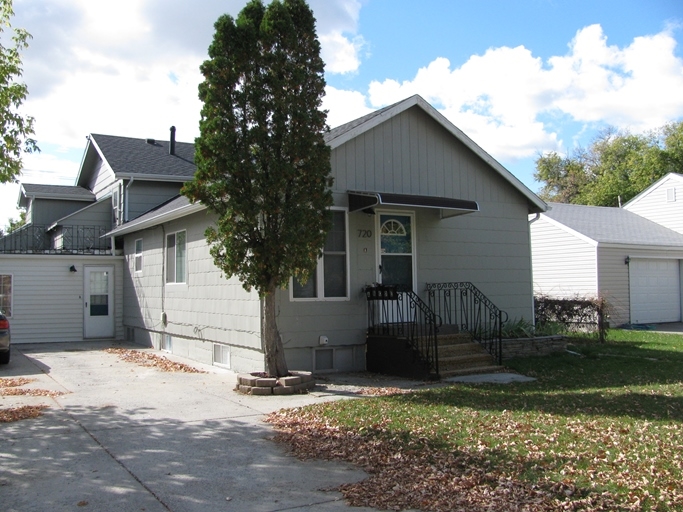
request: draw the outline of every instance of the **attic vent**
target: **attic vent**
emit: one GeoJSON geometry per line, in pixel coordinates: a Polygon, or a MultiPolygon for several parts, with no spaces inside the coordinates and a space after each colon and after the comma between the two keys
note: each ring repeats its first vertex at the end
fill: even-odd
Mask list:
{"type": "Polygon", "coordinates": [[[154,145],[156,141],[154,140],[156,139],[151,138],[147,138],[146,141],[147,144],[154,145]]]}

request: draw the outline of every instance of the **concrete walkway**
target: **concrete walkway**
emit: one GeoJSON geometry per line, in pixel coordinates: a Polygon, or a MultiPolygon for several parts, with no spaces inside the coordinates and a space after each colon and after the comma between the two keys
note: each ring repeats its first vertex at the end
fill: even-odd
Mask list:
{"type": "MultiPolygon", "coordinates": [[[[34,381],[22,387],[66,393],[58,397],[0,396],[1,409],[25,405],[49,405],[40,418],[0,424],[0,509],[6,512],[88,510],[101,512],[158,511],[312,511],[371,510],[346,506],[339,493],[324,490],[367,477],[364,472],[343,464],[320,461],[299,461],[286,453],[284,448],[269,440],[273,430],[261,421],[264,414],[283,408],[317,403],[352,396],[357,382],[346,385],[320,385],[312,394],[277,397],[252,397],[233,393],[236,377],[233,372],[191,363],[208,374],[170,373],[125,362],[103,350],[110,345],[105,343],[74,343],[14,346],[10,364],[0,367],[1,378],[26,377],[34,381]]],[[[116,345],[140,350],[139,346],[116,345]]],[[[387,381],[375,385],[394,384],[387,381]]]]}

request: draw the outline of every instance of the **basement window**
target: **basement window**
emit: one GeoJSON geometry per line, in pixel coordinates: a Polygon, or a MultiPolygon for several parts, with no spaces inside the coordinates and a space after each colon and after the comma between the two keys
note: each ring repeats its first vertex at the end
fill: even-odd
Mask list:
{"type": "Polygon", "coordinates": [[[162,334],[161,337],[161,343],[160,350],[168,352],[172,352],[172,336],[169,334],[162,334]]]}
{"type": "Polygon", "coordinates": [[[230,347],[225,345],[219,344],[213,344],[213,364],[220,367],[230,368],[230,347]]]}

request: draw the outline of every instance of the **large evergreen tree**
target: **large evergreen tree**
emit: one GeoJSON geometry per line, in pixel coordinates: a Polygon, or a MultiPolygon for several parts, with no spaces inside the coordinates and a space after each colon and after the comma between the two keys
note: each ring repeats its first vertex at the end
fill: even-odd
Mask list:
{"type": "Polygon", "coordinates": [[[17,111],[26,98],[28,93],[26,84],[16,81],[21,77],[22,71],[21,51],[27,47],[30,35],[25,29],[14,29],[11,38],[11,45],[5,46],[7,42],[5,30],[11,28],[10,19],[13,15],[12,0],[0,0],[0,138],[2,142],[0,146],[0,183],[13,182],[21,172],[22,162],[21,156],[22,152],[31,152],[39,150],[32,136],[34,132],[33,126],[34,120],[31,116],[23,116],[17,111]]]}
{"type": "Polygon", "coordinates": [[[247,290],[256,289],[264,302],[262,334],[267,371],[273,376],[282,376],[288,373],[282,342],[276,324],[275,291],[286,286],[293,275],[304,281],[314,269],[331,224],[329,208],[332,204],[330,168],[330,150],[322,137],[327,129],[325,112],[320,109],[325,86],[324,69],[312,11],[304,0],[275,0],[266,7],[261,0],[251,0],[235,20],[229,15],[220,16],[215,25],[216,32],[209,50],[209,58],[200,66],[204,79],[198,91],[203,104],[200,123],[200,135],[195,142],[197,170],[194,179],[185,185],[183,193],[194,201],[200,201],[219,216],[216,225],[207,229],[206,235],[215,263],[226,276],[237,276],[247,290]]]}

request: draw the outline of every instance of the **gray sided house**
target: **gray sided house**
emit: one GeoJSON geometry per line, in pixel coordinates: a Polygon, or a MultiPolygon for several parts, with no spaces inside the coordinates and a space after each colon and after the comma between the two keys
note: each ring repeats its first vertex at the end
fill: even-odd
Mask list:
{"type": "Polygon", "coordinates": [[[547,211],[531,218],[531,222],[534,286],[535,292],[553,297],[602,297],[607,301],[609,308],[609,320],[611,325],[677,322],[682,318],[681,282],[683,255],[683,231],[674,231],[683,216],[683,181],[679,175],[669,175],[621,208],[612,208],[550,203],[547,211]],[[666,225],[666,219],[670,219],[670,227],[666,225]],[[676,200],[676,188],[680,194],[676,200]]]}
{"type": "Polygon", "coordinates": [[[25,226],[0,239],[0,308],[10,317],[13,343],[78,341],[85,339],[123,339],[123,295],[124,265],[123,248],[116,246],[115,239],[103,236],[116,227],[178,194],[180,187],[194,174],[193,145],[188,144],[91,134],[89,138],[76,182],[73,186],[21,184],[19,206],[27,210],[25,226]]]}
{"type": "MultiPolygon", "coordinates": [[[[365,370],[366,352],[370,347],[369,331],[380,325],[392,325],[408,331],[416,311],[426,319],[459,328],[445,308],[478,289],[477,304],[492,304],[505,311],[509,318],[533,319],[533,301],[529,215],[544,212],[547,206],[495,160],[421,98],[417,95],[330,131],[325,137],[332,150],[334,227],[325,246],[314,277],[306,283],[294,282],[277,292],[278,320],[289,368],[319,371],[365,370]]],[[[201,204],[191,204],[181,195],[113,229],[108,235],[122,241],[125,256],[123,287],[123,324],[127,337],[199,361],[223,365],[240,372],[264,369],[261,329],[261,301],[255,292],[246,291],[237,279],[224,277],[213,263],[203,232],[214,219],[201,204]]],[[[430,329],[413,337],[417,344],[434,333],[430,329]]]]}

